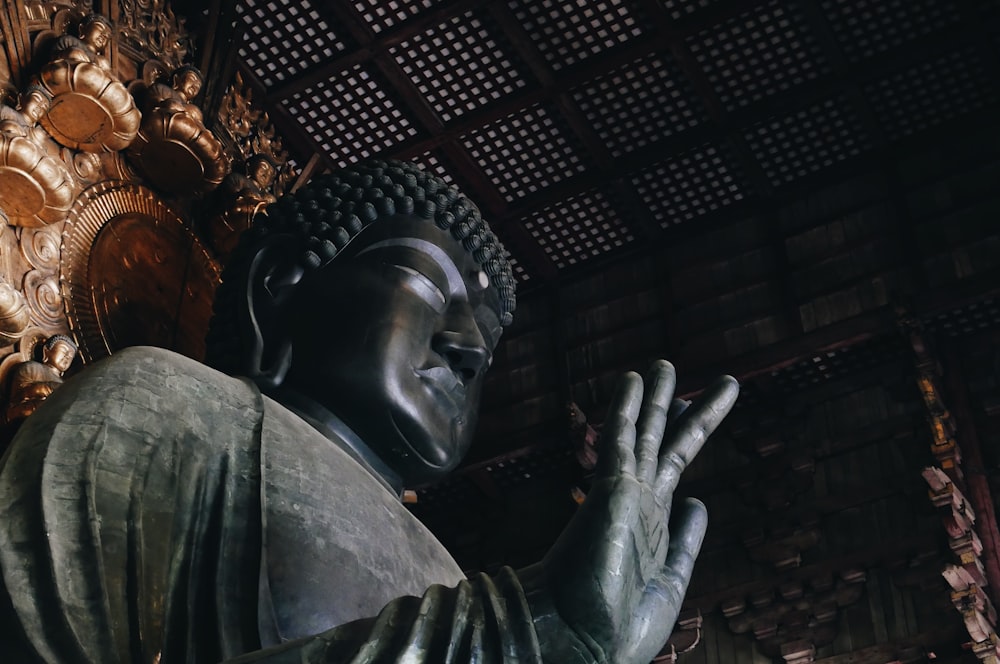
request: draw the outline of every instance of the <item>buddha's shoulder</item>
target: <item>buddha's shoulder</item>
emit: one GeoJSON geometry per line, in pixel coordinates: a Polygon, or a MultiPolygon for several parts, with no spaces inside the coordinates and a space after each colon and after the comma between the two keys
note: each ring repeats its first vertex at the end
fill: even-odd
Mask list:
{"type": "Polygon", "coordinates": [[[164,414],[180,412],[193,413],[202,410],[241,410],[259,403],[259,393],[248,381],[231,377],[192,359],[165,349],[139,346],[124,349],[86,368],[70,379],[51,397],[45,407],[50,410],[49,406],[65,409],[94,409],[106,412],[112,404],[127,404],[131,407],[148,409],[164,414]]]}

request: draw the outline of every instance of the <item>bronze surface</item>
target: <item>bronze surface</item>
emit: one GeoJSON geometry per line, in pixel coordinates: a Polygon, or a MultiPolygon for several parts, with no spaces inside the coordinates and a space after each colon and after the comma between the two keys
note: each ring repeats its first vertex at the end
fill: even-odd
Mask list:
{"type": "Polygon", "coordinates": [[[203,336],[211,311],[211,298],[220,277],[218,268],[180,217],[151,191],[138,185],[123,183],[103,183],[92,188],[82,195],[68,222],[63,246],[62,269],[63,289],[71,325],[81,340],[80,352],[87,362],[127,346],[145,344],[169,348],[198,359],[204,352],[203,336]]]}
{"type": "Polygon", "coordinates": [[[92,63],[60,60],[47,65],[40,73],[42,82],[53,95],[52,107],[42,119],[42,124],[55,140],[67,147],[92,152],[114,151],[124,149],[135,139],[141,117],[128,90],[110,72],[92,63]]]}

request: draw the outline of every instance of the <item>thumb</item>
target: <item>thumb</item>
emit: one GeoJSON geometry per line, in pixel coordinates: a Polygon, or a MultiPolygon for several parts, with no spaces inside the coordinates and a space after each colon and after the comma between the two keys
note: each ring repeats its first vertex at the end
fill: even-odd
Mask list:
{"type": "Polygon", "coordinates": [[[634,654],[625,661],[649,662],[662,647],[672,631],[681,607],[693,570],[695,560],[701,548],[707,528],[708,518],[705,505],[696,499],[687,498],[675,509],[672,523],[670,544],[665,563],[660,572],[647,585],[638,607],[632,617],[628,650],[634,654]]]}

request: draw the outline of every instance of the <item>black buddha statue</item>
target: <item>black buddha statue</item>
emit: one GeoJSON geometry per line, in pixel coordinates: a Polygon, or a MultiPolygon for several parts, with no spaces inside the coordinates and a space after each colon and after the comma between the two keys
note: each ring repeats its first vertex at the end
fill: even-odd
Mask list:
{"type": "Polygon", "coordinates": [[[126,349],[70,379],[27,420],[0,465],[0,638],[15,653],[4,662],[368,662],[594,662],[646,664],[661,647],[676,618],[706,524],[705,508],[693,500],[670,509],[679,475],[732,405],[738,391],[733,379],[719,379],[694,406],[673,399],[673,367],[657,362],[646,381],[627,375],[606,419],[595,483],[583,506],[544,561],[528,568],[467,579],[438,541],[400,505],[401,487],[439,477],[457,465],[471,442],[483,379],[502,329],[514,313],[514,281],[502,248],[474,205],[449,186],[409,164],[374,162],[312,181],[309,187],[268,207],[233,252],[218,295],[208,343],[210,368],[159,348],[126,349]]]}

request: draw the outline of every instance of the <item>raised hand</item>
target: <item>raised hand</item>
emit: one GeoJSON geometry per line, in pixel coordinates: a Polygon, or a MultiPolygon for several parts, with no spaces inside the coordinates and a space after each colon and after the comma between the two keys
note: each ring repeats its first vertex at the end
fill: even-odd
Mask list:
{"type": "Polygon", "coordinates": [[[692,406],[673,398],[676,381],[673,365],[661,360],[651,367],[644,392],[643,380],[635,373],[626,374],[612,404],[603,429],[599,460],[592,488],[581,508],[541,564],[520,571],[546,662],[606,662],[616,664],[647,664],[663,646],[676,620],[708,522],[704,505],[694,499],[683,502],[671,519],[672,498],[681,474],[732,407],[740,388],[731,376],[715,381],[692,406]]]}

